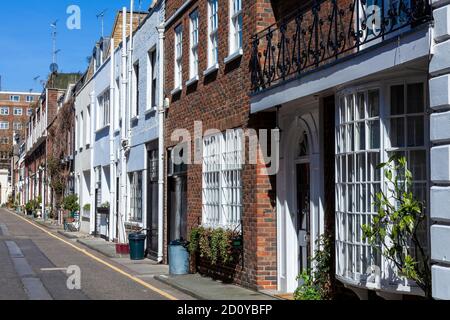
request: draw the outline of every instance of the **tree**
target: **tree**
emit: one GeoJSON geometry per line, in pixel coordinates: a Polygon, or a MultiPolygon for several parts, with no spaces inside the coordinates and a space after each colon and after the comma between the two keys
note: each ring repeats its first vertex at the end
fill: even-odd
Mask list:
{"type": "Polygon", "coordinates": [[[419,239],[420,228],[426,226],[426,216],[424,212],[424,203],[416,199],[412,191],[413,174],[407,168],[407,162],[405,158],[394,155],[385,163],[378,165],[377,169],[384,169],[384,175],[387,181],[389,194],[387,195],[383,192],[378,192],[375,197],[374,203],[377,213],[373,218],[372,224],[362,226],[363,236],[373,247],[381,250],[384,257],[395,265],[398,271],[399,275],[415,281],[418,286],[422,289],[427,297],[431,297],[431,276],[428,256],[425,250],[424,243],[419,239]]]}

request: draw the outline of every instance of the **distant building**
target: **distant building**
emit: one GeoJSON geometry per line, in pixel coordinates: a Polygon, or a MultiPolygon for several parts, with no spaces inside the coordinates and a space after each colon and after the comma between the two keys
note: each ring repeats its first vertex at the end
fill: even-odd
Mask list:
{"type": "Polygon", "coordinates": [[[12,173],[10,167],[13,154],[13,149],[14,139],[22,139],[24,138],[27,119],[28,115],[32,114],[35,106],[35,103],[38,99],[40,94],[36,93],[24,92],[1,91],[0,94],[0,203],[4,204],[8,202],[8,198],[12,193],[12,173]]]}

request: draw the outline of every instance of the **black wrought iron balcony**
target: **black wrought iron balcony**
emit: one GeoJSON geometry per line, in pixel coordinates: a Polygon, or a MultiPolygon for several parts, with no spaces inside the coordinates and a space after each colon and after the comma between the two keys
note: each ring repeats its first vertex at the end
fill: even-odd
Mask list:
{"type": "Polygon", "coordinates": [[[378,43],[411,29],[432,19],[430,6],[428,0],[314,0],[307,5],[257,34],[253,36],[253,41],[251,69],[251,76],[253,92],[260,91],[287,80],[297,77],[343,57],[351,55],[369,47],[373,44],[378,43]]]}

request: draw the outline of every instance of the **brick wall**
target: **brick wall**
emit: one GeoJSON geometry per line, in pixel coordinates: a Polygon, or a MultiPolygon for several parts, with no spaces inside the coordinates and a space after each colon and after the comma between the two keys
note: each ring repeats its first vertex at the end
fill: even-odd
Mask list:
{"type": "MultiPolygon", "coordinates": [[[[194,135],[194,121],[203,121],[203,131],[214,128],[223,131],[229,128],[270,128],[274,126],[274,118],[272,114],[250,116],[250,77],[249,68],[251,48],[250,38],[257,29],[271,23],[270,12],[270,4],[266,1],[243,1],[243,56],[226,65],[223,60],[228,56],[229,3],[219,2],[219,71],[204,77],[202,72],[207,69],[207,1],[195,1],[166,29],[165,40],[165,94],[171,101],[166,117],[166,129],[165,142],[168,147],[177,144],[169,139],[173,131],[180,128],[189,130],[190,134],[194,135]],[[187,88],[185,83],[189,78],[189,14],[197,8],[199,13],[199,82],[187,88]],[[181,24],[183,28],[183,85],[182,92],[174,96],[169,93],[174,87],[174,29],[181,24]]],[[[220,268],[210,266],[206,261],[200,261],[199,270],[232,278],[234,282],[256,289],[276,289],[276,215],[274,210],[275,186],[275,177],[267,177],[263,166],[246,164],[243,171],[243,225],[244,245],[243,256],[237,265],[220,268]]],[[[202,210],[202,165],[189,165],[187,175],[187,197],[188,227],[194,226],[201,220],[202,210]]],[[[183,1],[166,1],[166,20],[181,6],[183,1]]]]}

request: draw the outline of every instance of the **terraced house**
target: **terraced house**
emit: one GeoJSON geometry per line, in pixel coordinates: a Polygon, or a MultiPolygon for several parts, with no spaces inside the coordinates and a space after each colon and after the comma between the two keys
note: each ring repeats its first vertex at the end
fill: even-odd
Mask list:
{"type": "Polygon", "coordinates": [[[332,267],[336,285],[362,299],[377,297],[400,299],[428,294],[418,283],[400,276],[400,270],[363,236],[363,226],[372,224],[378,212],[374,197],[380,192],[391,195],[388,179],[378,165],[388,161],[393,155],[405,157],[412,176],[411,188],[414,198],[422,202],[426,219],[417,233],[424,250],[415,257],[432,255],[425,267],[432,270],[432,293],[435,298],[448,298],[449,278],[445,239],[449,239],[448,216],[445,211],[450,178],[447,173],[448,155],[448,57],[449,22],[446,1],[309,1],[167,1],[165,32],[165,92],[170,101],[166,119],[165,143],[168,160],[166,200],[167,241],[188,237],[196,226],[238,230],[244,238],[239,264],[214,266],[203,259],[197,262],[196,270],[262,290],[292,292],[299,286],[298,275],[314,267],[311,259],[320,247],[317,240],[326,233],[332,236],[332,267]],[[279,153],[276,157],[278,171],[272,175],[267,164],[239,161],[248,147],[242,131],[261,128],[279,130],[279,153]]]}
{"type": "Polygon", "coordinates": [[[335,239],[335,272],[337,280],[363,299],[377,295],[391,300],[425,294],[416,282],[399,276],[399,269],[364,238],[361,226],[373,223],[378,209],[374,204],[375,194],[382,191],[389,195],[392,191],[388,179],[377,165],[388,161],[393,154],[404,156],[413,178],[411,192],[423,202],[427,220],[418,233],[425,250],[422,255],[431,254],[432,294],[435,298],[448,299],[448,271],[446,241],[449,237],[445,204],[449,179],[446,168],[448,163],[447,129],[448,85],[447,78],[448,66],[448,8],[445,1],[324,1],[304,2],[300,7],[296,1],[272,1],[262,4],[268,24],[265,29],[253,35],[251,75],[252,83],[250,110],[252,114],[272,112],[281,130],[280,151],[280,170],[277,176],[277,285],[279,290],[292,291],[297,287],[296,276],[308,267],[308,260],[317,248],[315,239],[328,230],[335,239]]]}

